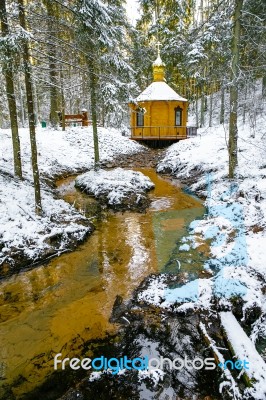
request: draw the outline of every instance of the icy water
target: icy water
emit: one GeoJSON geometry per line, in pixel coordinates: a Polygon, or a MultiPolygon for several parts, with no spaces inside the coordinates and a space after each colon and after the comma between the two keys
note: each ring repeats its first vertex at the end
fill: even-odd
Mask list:
{"type": "MultiPolygon", "coordinates": [[[[82,351],[82,345],[85,341],[104,338],[108,334],[114,334],[120,327],[109,322],[112,309],[116,296],[120,295],[125,299],[130,297],[133,291],[146,276],[154,272],[165,271],[165,266],[176,250],[176,244],[187,232],[186,228],[190,222],[203,216],[205,209],[198,199],[183,193],[178,183],[158,176],[153,169],[139,169],[155,183],[155,189],[150,193],[151,205],[146,213],[129,212],[119,213],[105,210],[100,219],[95,219],[96,230],[86,242],[75,251],[53,259],[50,263],[16,275],[0,284],[0,338],[1,342],[0,357],[0,399],[19,399],[43,383],[53,371],[53,358],[56,353],[62,353],[64,357],[78,357],[82,351]]],[[[74,176],[57,182],[60,196],[87,215],[93,217],[97,210],[97,202],[74,189],[74,176]]],[[[182,261],[181,265],[177,262],[175,271],[193,276],[200,271],[201,266],[182,261]]]]}

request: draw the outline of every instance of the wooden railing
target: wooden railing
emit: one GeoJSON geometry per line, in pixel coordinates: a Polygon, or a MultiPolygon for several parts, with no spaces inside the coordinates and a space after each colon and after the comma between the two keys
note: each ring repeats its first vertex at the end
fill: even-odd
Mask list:
{"type": "Polygon", "coordinates": [[[186,129],[187,133],[187,137],[192,137],[197,136],[197,129],[199,128],[195,127],[187,127],[186,129]]]}
{"type": "Polygon", "coordinates": [[[189,137],[196,136],[197,134],[197,127],[173,126],[145,126],[141,127],[130,127],[131,133],[131,138],[135,139],[156,140],[154,139],[163,140],[172,140],[185,139],[189,137]]]}

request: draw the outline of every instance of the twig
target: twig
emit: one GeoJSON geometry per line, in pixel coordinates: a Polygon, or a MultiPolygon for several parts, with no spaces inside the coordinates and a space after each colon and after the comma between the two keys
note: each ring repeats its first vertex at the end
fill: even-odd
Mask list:
{"type": "Polygon", "coordinates": [[[26,211],[19,205],[17,206],[27,215],[33,220],[36,222],[38,222],[33,216],[26,211]]]}

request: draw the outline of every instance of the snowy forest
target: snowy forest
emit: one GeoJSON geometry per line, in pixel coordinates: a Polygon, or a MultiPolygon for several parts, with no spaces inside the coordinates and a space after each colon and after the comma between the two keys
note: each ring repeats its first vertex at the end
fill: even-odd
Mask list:
{"type": "MultiPolygon", "coordinates": [[[[266,399],[266,129],[266,1],[260,0],[0,0],[0,338],[0,400],[112,400],[262,400],[266,399]],[[133,140],[132,121],[143,131],[151,108],[138,106],[137,97],[155,82],[155,67],[163,68],[166,82],[188,109],[188,116],[178,107],[180,128],[196,127],[197,135],[172,138],[164,143],[133,140]]],[[[150,101],[159,104],[155,118],[161,119],[159,97],[150,101]]]]}
{"type": "MultiPolygon", "coordinates": [[[[25,127],[30,122],[33,136],[34,126],[43,122],[55,129],[59,124],[58,112],[76,113],[83,109],[89,109],[91,118],[97,120],[103,127],[128,128],[128,115],[127,102],[146,86],[151,79],[151,60],[156,52],[156,42],[161,43],[161,53],[167,68],[167,82],[180,94],[187,97],[196,114],[196,126],[204,126],[208,108],[208,125],[212,125],[213,94],[220,91],[220,124],[225,120],[225,92],[241,89],[239,103],[243,120],[249,114],[255,123],[260,107],[254,100],[254,88],[257,80],[262,78],[262,97],[266,97],[265,56],[265,5],[263,1],[160,1],[139,1],[140,16],[134,28],[128,21],[124,1],[47,1],[39,2],[1,1],[1,62],[2,66],[1,85],[1,110],[0,123],[2,128],[13,127],[13,135],[15,174],[21,176],[20,156],[17,126],[25,127]],[[233,26],[233,20],[240,23],[233,26]]],[[[236,93],[231,93],[231,107],[236,98],[236,93]]]]}
{"type": "MultiPolygon", "coordinates": [[[[59,123],[58,113],[74,114],[88,108],[94,126],[98,122],[105,127],[127,128],[129,124],[127,102],[146,86],[151,79],[151,62],[157,43],[161,43],[163,59],[167,65],[167,82],[180,94],[187,97],[195,113],[197,126],[204,126],[208,108],[208,125],[212,125],[214,93],[221,91],[220,124],[225,120],[225,92],[230,91],[231,127],[231,137],[237,136],[235,131],[238,98],[237,89],[241,90],[239,101],[243,120],[248,113],[255,123],[257,115],[261,109],[254,99],[254,88],[257,80],[262,78],[262,97],[266,97],[265,56],[265,5],[263,1],[159,1],[139,1],[140,16],[134,28],[128,21],[124,1],[61,1],[39,1],[1,1],[1,62],[2,66],[1,85],[1,110],[0,123],[2,128],[12,127],[15,175],[22,177],[19,143],[18,126],[25,127],[28,122],[31,128],[32,164],[37,164],[34,127],[42,122],[55,129],[59,123]]],[[[234,138],[229,141],[231,159],[235,153],[234,138]]],[[[33,166],[35,182],[38,174],[37,165],[33,166]]],[[[236,161],[231,160],[232,170],[236,161]]]]}

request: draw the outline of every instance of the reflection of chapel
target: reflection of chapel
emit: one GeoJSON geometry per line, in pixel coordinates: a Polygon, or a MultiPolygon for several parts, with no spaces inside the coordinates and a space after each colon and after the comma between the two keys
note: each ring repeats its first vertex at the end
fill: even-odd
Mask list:
{"type": "Polygon", "coordinates": [[[159,45],[157,58],[153,64],[153,82],[136,98],[134,102],[128,103],[131,110],[131,117],[130,121],[131,129],[131,138],[135,140],[151,140],[155,141],[160,140],[178,140],[187,138],[187,108],[188,104],[187,100],[176,93],[165,81],[165,65],[162,61],[160,56],[159,45]]]}

